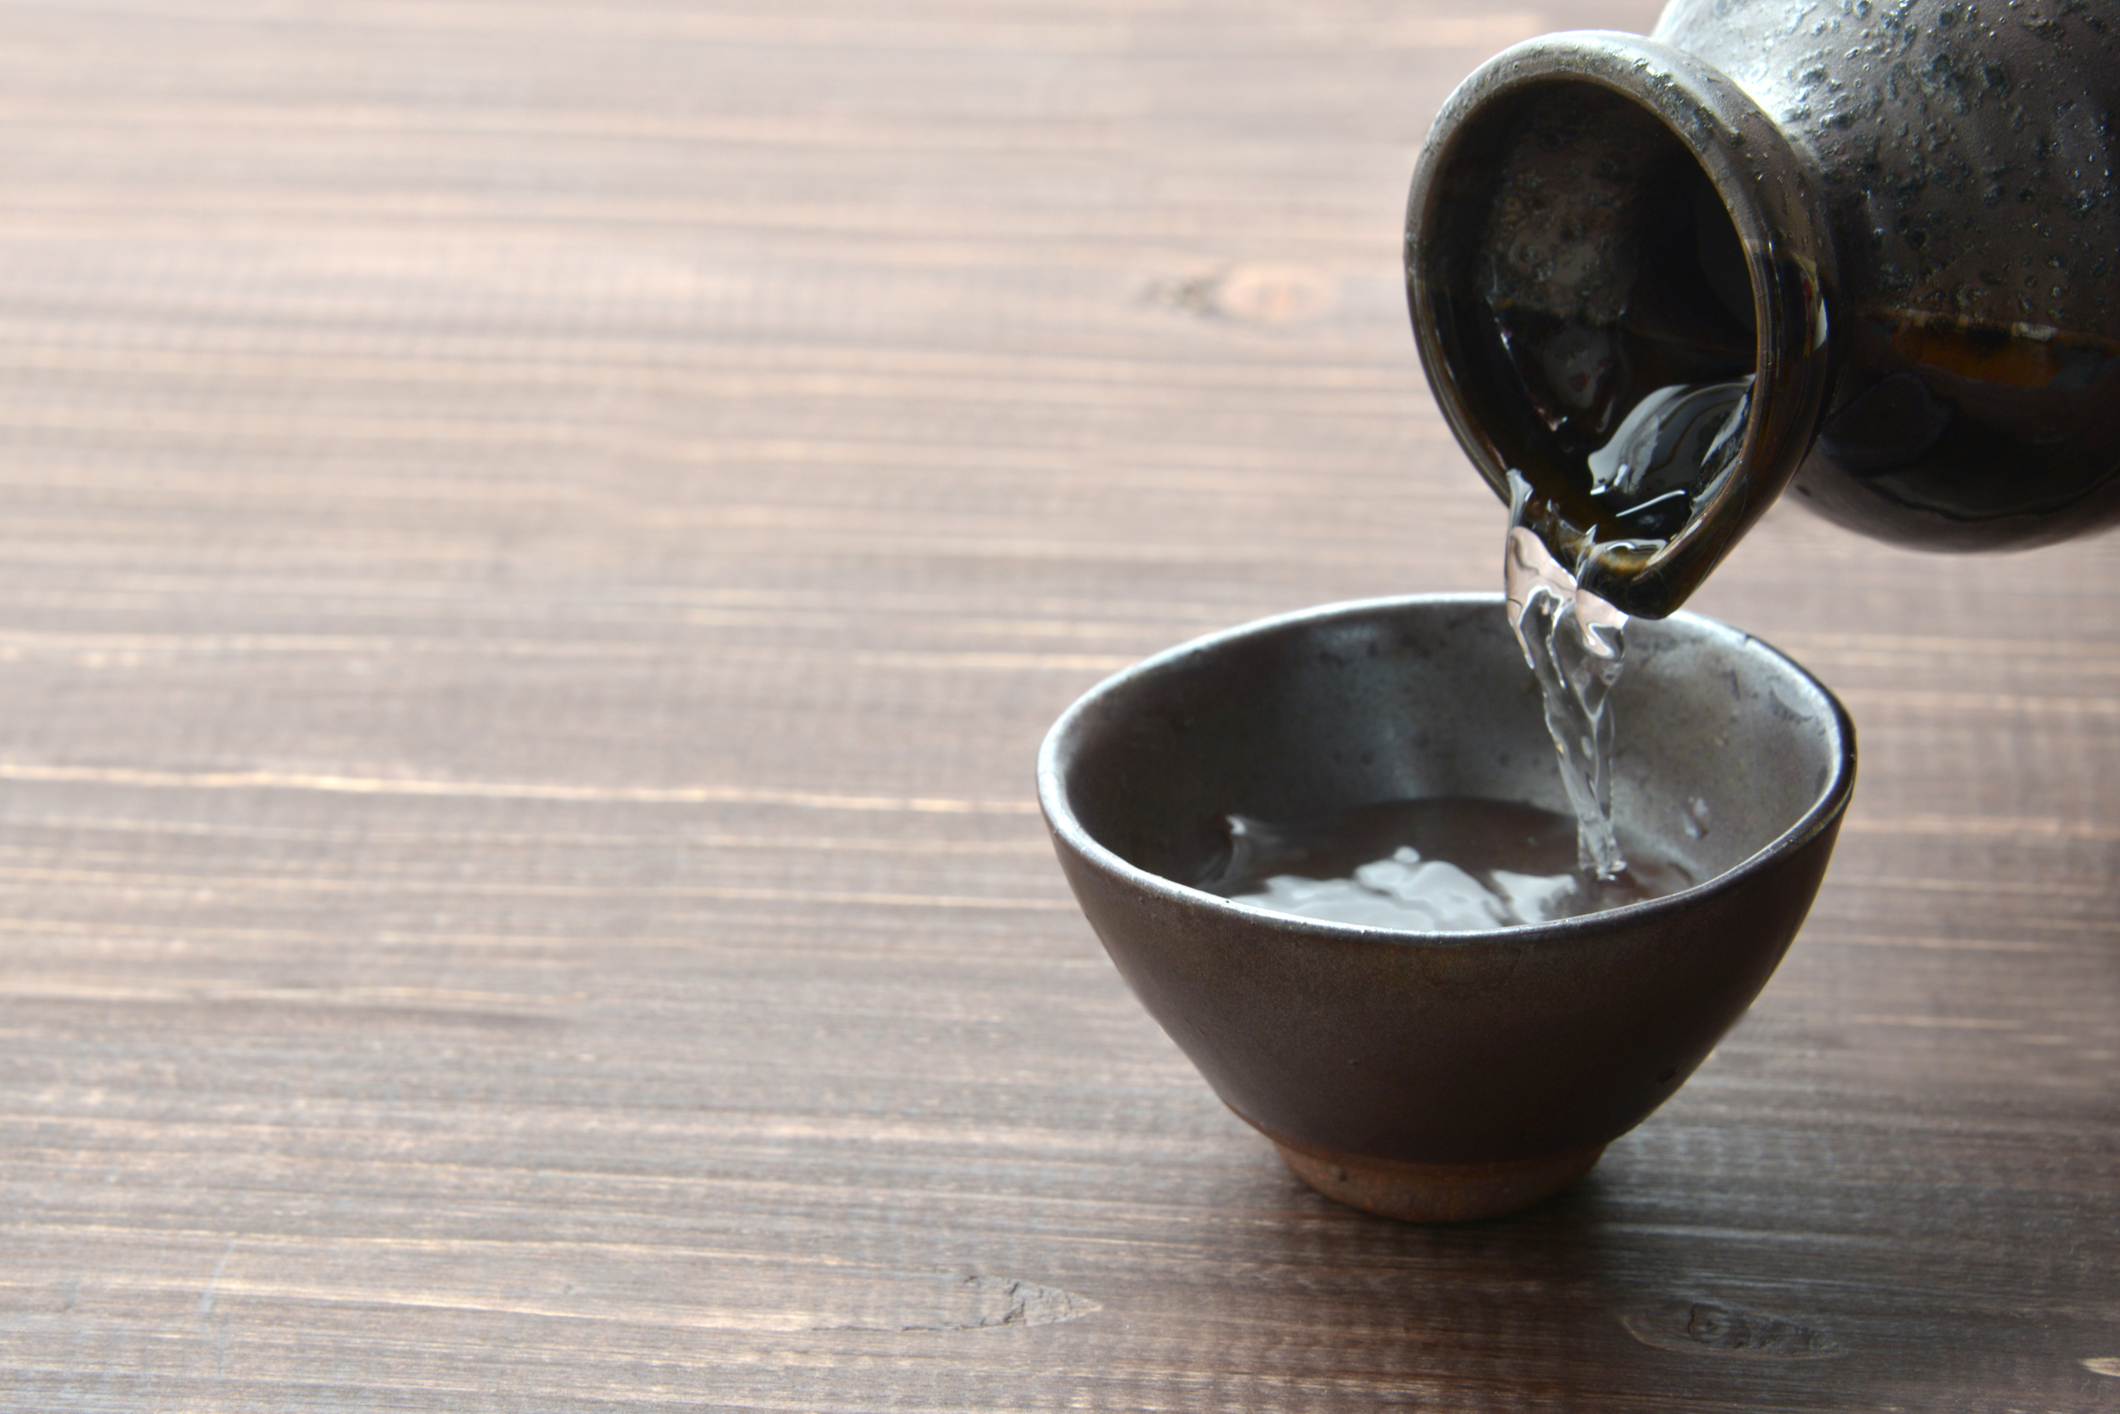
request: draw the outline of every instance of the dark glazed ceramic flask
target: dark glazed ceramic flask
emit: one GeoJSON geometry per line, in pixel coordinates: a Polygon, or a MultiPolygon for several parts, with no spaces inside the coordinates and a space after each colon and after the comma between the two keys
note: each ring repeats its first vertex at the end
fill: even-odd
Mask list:
{"type": "Polygon", "coordinates": [[[1658,617],[1677,607],[1785,487],[1838,524],[1885,541],[1948,550],[2031,547],[2101,528],[2120,513],[2120,0],[1672,0],[1652,38],[1605,32],[1556,34],[1515,46],[1480,68],[1446,102],[1416,166],[1405,253],[1415,334],[1432,389],[1479,471],[1506,500],[1513,469],[1528,483],[1527,522],[1586,586],[1631,613],[1658,617]]]}

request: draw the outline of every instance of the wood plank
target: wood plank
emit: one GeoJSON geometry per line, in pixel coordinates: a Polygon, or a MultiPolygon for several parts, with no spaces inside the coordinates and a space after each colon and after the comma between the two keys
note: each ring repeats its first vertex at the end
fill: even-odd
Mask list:
{"type": "Polygon", "coordinates": [[[1455,81],[1500,44],[1553,27],[1648,25],[1654,6],[1163,0],[738,6],[181,0],[149,8],[0,5],[0,684],[0,1406],[10,1410],[791,1409],[2095,1410],[2120,1398],[2120,732],[2120,546],[2105,539],[2009,559],[1932,559],[1874,547],[1778,507],[1697,601],[1794,653],[1846,696],[1862,728],[1863,775],[1833,874],[1781,975],[1699,1076],[1572,1193],[1510,1220],[1431,1230],[1362,1217],[1302,1190],[1133,1003],[1066,895],[1030,798],[1031,755],[1060,708],[1112,668],[1199,632],[1330,599],[1493,585],[1501,522],[1420,387],[1396,267],[1403,189],[1424,124],[1455,81]]]}

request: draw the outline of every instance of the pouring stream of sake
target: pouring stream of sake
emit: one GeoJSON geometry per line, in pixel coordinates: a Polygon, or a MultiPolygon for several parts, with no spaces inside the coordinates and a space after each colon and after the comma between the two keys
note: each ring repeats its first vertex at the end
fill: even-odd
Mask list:
{"type": "Polygon", "coordinates": [[[1578,821],[1579,868],[1601,880],[1615,880],[1626,868],[1612,817],[1612,752],[1615,726],[1606,701],[1623,668],[1626,615],[1596,595],[1580,589],[1575,575],[1559,562],[1523,520],[1532,487],[1520,473],[1511,470],[1512,509],[1505,551],[1505,589],[1511,625],[1540,686],[1546,723],[1557,750],[1563,783],[1578,821]]]}

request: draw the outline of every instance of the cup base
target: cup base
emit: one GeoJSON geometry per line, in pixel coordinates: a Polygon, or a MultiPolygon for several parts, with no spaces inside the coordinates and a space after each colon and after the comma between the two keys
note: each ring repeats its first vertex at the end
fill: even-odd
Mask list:
{"type": "Polygon", "coordinates": [[[1375,1158],[1291,1143],[1269,1135],[1286,1164],[1299,1179],[1328,1198],[1370,1213],[1412,1222],[1433,1223],[1469,1221],[1513,1213],[1563,1191],[1588,1174],[1603,1153],[1604,1143],[1528,1159],[1491,1163],[1421,1163],[1375,1158]]]}

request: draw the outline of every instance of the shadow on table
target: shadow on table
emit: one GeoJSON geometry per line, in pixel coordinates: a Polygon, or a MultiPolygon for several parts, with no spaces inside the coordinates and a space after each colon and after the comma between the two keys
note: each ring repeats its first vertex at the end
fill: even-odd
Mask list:
{"type": "Polygon", "coordinates": [[[2036,1274],[1968,1270],[1932,1242],[1896,1239],[1876,1226],[1904,1226],[1918,1232],[1934,1214],[1900,1213],[1895,1223],[1873,1222],[1871,1233],[1778,1230],[1745,1226],[1728,1195],[1660,1193],[1637,1167],[1622,1161],[1595,1172],[1575,1189],[1512,1218],[1431,1228],[1378,1219],[1332,1204],[1290,1181],[1278,1241],[1284,1287],[1302,1294],[1280,1312],[1291,1335],[1300,1329],[1310,1373],[1367,1383],[1385,1401],[1472,1400],[1480,1407],[1638,1410],[1680,1396],[1679,1407],[1807,1410],[1950,1407],[1961,1411],[2028,1407],[2106,1408],[2120,1381],[2099,1378],[2085,1363],[2101,1331],[2096,1311],[2039,1309],[2006,1289],[2036,1274]]]}

